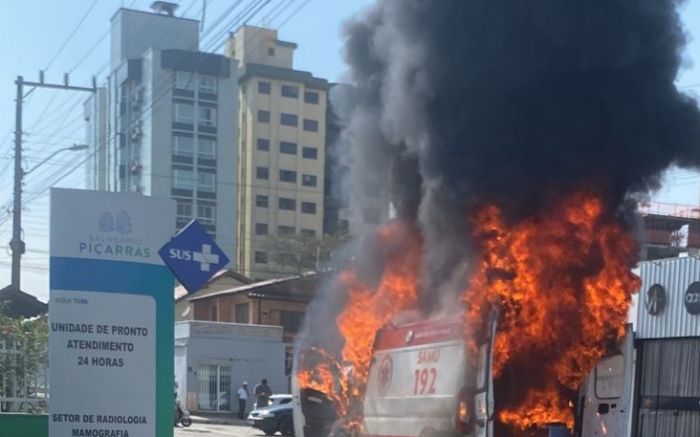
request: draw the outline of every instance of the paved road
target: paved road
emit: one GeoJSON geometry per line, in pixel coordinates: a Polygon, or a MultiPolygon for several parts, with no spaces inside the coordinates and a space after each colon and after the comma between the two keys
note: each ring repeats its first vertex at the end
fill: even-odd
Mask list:
{"type": "Polygon", "coordinates": [[[175,437],[260,437],[265,437],[263,433],[251,427],[235,425],[208,425],[195,423],[190,428],[175,428],[175,437]]]}

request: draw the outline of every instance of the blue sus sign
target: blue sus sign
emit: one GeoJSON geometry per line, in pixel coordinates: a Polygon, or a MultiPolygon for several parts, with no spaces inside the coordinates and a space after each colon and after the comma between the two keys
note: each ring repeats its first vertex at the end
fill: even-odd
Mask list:
{"type": "Polygon", "coordinates": [[[160,249],[159,254],[165,263],[190,294],[199,290],[216,272],[229,263],[229,259],[217,245],[199,222],[194,220],[186,226],[169,242],[160,249]]]}

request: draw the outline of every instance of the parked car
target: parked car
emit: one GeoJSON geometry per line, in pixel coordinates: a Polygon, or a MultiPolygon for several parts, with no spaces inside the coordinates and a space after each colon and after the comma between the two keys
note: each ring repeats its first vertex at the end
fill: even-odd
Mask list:
{"type": "MultiPolygon", "coordinates": [[[[293,398],[291,394],[274,394],[269,397],[269,402],[268,406],[285,404],[291,402],[293,398]]],[[[253,411],[259,409],[257,404],[257,400],[256,400],[253,407],[253,411]]]]}
{"type": "Polygon", "coordinates": [[[293,413],[293,408],[290,397],[289,401],[282,399],[286,403],[279,403],[251,411],[248,416],[247,421],[249,425],[264,432],[268,436],[274,435],[278,432],[285,436],[294,436],[293,413]]]}

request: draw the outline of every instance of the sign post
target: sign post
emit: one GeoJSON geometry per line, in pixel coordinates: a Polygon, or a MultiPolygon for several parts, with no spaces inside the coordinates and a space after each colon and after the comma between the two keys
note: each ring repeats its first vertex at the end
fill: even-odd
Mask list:
{"type": "Polygon", "coordinates": [[[59,189],[53,189],[51,193],[49,350],[50,396],[49,437],[93,436],[138,437],[142,436],[171,437],[173,433],[173,336],[173,277],[158,255],[158,251],[174,232],[174,202],[169,199],[160,199],[133,194],[59,189]]]}

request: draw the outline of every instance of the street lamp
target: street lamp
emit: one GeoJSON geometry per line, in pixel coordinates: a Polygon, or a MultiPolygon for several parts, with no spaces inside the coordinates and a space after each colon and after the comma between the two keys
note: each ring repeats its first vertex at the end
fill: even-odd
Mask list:
{"type": "Polygon", "coordinates": [[[85,144],[75,144],[72,146],[62,148],[55,151],[47,157],[30,169],[23,172],[23,176],[24,176],[32,172],[45,163],[49,161],[59,154],[66,151],[78,151],[87,149],[89,146],[85,144]]]}
{"type": "Polygon", "coordinates": [[[21,257],[25,252],[25,244],[22,239],[21,230],[21,215],[22,193],[21,189],[24,176],[32,172],[62,152],[83,150],[88,149],[89,145],[79,144],[74,145],[56,150],[50,155],[28,170],[24,171],[20,168],[15,173],[14,205],[13,210],[13,234],[10,246],[12,253],[12,285],[14,289],[20,290],[20,271],[21,257]]]}

